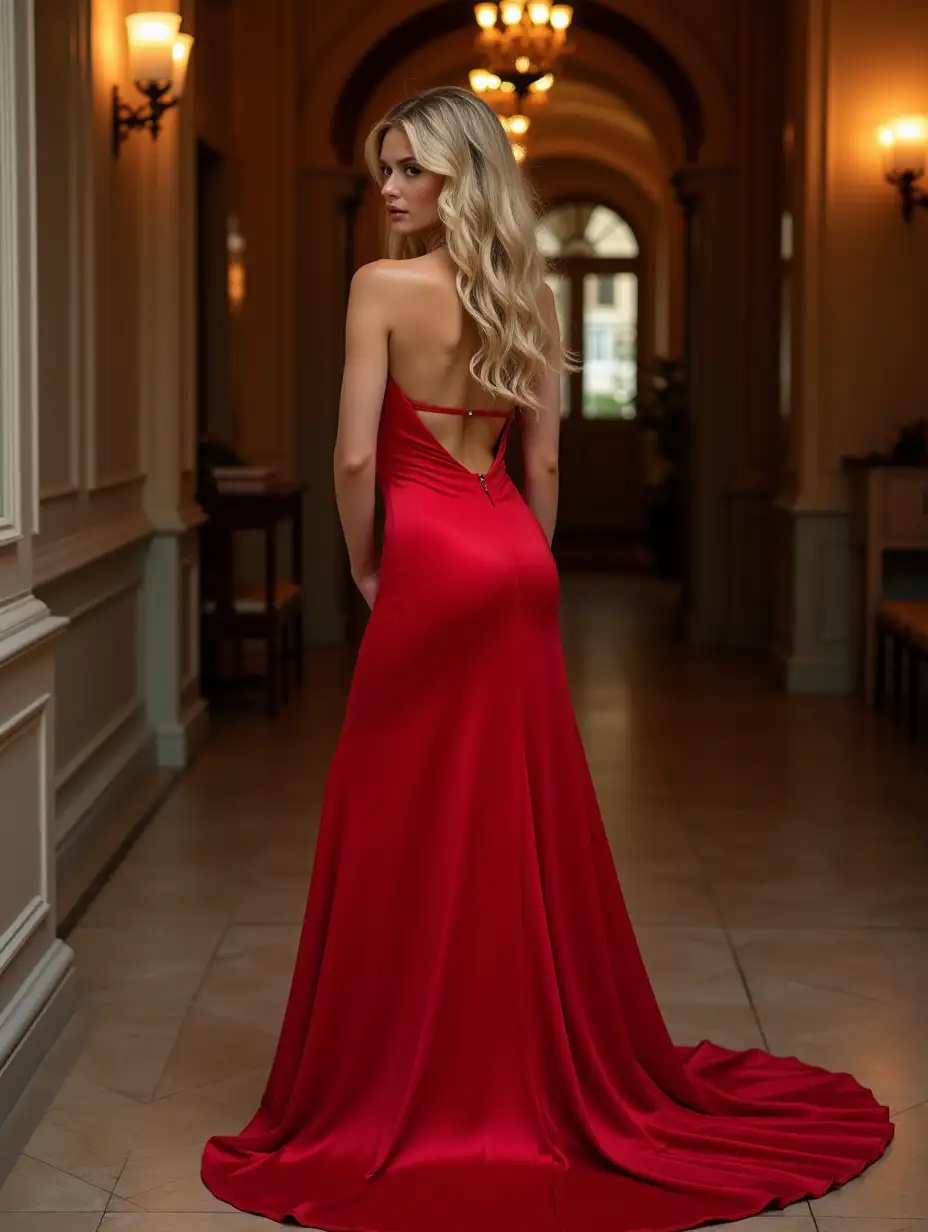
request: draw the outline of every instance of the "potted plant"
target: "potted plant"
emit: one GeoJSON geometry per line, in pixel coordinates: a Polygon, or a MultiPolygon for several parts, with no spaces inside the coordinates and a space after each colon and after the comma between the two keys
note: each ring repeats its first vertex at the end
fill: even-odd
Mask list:
{"type": "Polygon", "coordinates": [[[660,575],[675,578],[679,573],[684,499],[682,474],[687,422],[687,394],[683,360],[658,356],[650,365],[642,365],[637,400],[638,421],[648,434],[654,446],[649,484],[648,531],[650,544],[660,575]]]}

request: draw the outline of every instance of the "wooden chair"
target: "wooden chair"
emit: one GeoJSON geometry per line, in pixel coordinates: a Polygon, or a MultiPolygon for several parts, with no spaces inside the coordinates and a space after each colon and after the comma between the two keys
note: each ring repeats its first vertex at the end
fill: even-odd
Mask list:
{"type": "Polygon", "coordinates": [[[893,718],[899,722],[905,706],[908,734],[915,739],[919,734],[921,711],[921,664],[928,661],[928,601],[889,601],[878,604],[875,620],[875,661],[874,702],[879,709],[884,705],[887,689],[887,667],[890,675],[890,705],[893,718]]]}

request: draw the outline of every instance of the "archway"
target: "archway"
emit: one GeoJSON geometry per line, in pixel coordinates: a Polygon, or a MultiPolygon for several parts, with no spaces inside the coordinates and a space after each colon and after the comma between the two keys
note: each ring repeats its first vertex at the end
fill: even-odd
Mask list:
{"type": "MultiPolygon", "coordinates": [[[[473,32],[473,7],[469,0],[447,0],[440,4],[414,12],[386,30],[379,39],[368,47],[345,81],[332,115],[330,131],[331,142],[341,164],[350,165],[354,160],[360,120],[366,102],[395,65],[422,47],[433,43],[448,34],[460,31],[473,32]]],[[[599,0],[587,0],[583,8],[582,25],[583,33],[599,37],[628,53],[658,80],[673,103],[684,133],[685,155],[688,162],[697,162],[705,141],[705,120],[699,95],[688,73],[666,46],[655,37],[648,28],[599,0]]]]}
{"type": "MultiPolygon", "coordinates": [[[[657,243],[652,235],[642,248],[652,269],[651,286],[666,288],[662,305],[651,304],[652,352],[682,353],[683,217],[668,188],[671,175],[684,167],[690,175],[688,185],[701,199],[711,192],[711,211],[720,217],[737,208],[732,77],[696,28],[681,21],[671,4],[641,0],[592,0],[577,13],[574,50],[556,91],[566,103],[569,91],[578,91],[573,113],[554,102],[533,136],[529,171],[540,180],[550,180],[549,169],[570,164],[604,168],[607,174],[625,179],[656,219],[657,243]],[[650,135],[652,154],[644,158],[629,127],[619,122],[619,109],[636,117],[650,135]],[[609,102],[604,108],[593,104],[595,91],[609,102]]],[[[387,0],[360,13],[326,42],[325,54],[304,54],[307,70],[302,137],[303,156],[312,166],[312,210],[321,195],[335,199],[327,217],[339,220],[333,251],[344,251],[347,227],[352,232],[358,264],[381,254],[379,205],[371,192],[350,228],[338,202],[355,198],[361,141],[370,124],[403,95],[444,82],[464,84],[473,61],[473,5],[456,0],[439,5],[422,0],[387,0]],[[330,113],[331,125],[318,122],[330,113]]],[[[734,434],[735,401],[728,364],[720,364],[717,347],[710,360],[699,364],[690,403],[705,440],[734,434]]],[[[697,600],[704,613],[697,622],[700,640],[715,640],[723,624],[719,605],[729,588],[706,564],[721,557],[727,533],[715,511],[700,532],[698,570],[706,576],[697,600]]],[[[693,503],[717,509],[728,482],[709,450],[694,454],[700,473],[694,478],[693,503]]],[[[696,252],[702,288],[720,265],[729,264],[736,233],[723,225],[696,252]]],[[[712,337],[732,337],[738,313],[727,278],[726,291],[711,320],[712,337]]],[[[313,372],[337,359],[329,337],[313,372]]],[[[311,276],[320,259],[311,258],[303,285],[312,287],[318,304],[318,280],[311,276]]],[[[319,229],[308,225],[299,230],[320,246],[319,229]]],[[[637,224],[622,200],[610,203],[637,224]]],[[[707,355],[707,339],[699,338],[698,351],[707,355]]],[[[738,37],[731,35],[731,55],[737,54],[738,37]]],[[[338,314],[343,299],[329,299],[338,314]]],[[[703,319],[703,307],[688,319],[703,319]]],[[[553,186],[563,200],[565,185],[553,186]]]]}
{"type": "Polygon", "coordinates": [[[551,205],[538,221],[538,244],[550,262],[549,284],[555,294],[562,335],[581,364],[579,371],[563,375],[561,386],[561,485],[556,553],[562,567],[612,567],[635,560],[645,521],[644,439],[635,420],[640,338],[643,331],[648,354],[653,340],[651,265],[645,243],[629,220],[611,204],[595,199],[575,198],[551,205]]]}

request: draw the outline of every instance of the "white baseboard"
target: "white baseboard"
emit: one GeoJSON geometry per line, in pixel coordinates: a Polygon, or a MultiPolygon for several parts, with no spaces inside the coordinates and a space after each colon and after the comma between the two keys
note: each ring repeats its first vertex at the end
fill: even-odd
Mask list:
{"type": "Polygon", "coordinates": [[[777,677],[787,693],[798,695],[821,696],[847,696],[854,692],[851,664],[845,659],[835,660],[803,658],[788,655],[780,647],[772,651],[777,677]]]}
{"type": "Polygon", "coordinates": [[[176,771],[159,768],[155,763],[155,741],[150,735],[111,781],[97,794],[78,820],[72,824],[57,851],[57,891],[56,900],[59,930],[69,931],[73,921],[122,857],[167,794],[177,777],[176,771]]]}
{"type": "Polygon", "coordinates": [[[162,767],[172,769],[181,769],[186,767],[202,746],[207,736],[209,728],[209,707],[204,699],[198,698],[183,715],[181,723],[160,725],[155,731],[157,764],[162,767]]]}
{"type": "Polygon", "coordinates": [[[62,942],[57,940],[24,986],[20,994],[4,1014],[0,1027],[0,1036],[15,1033],[16,1043],[0,1071],[0,1185],[16,1163],[71,1069],[82,1047],[87,1027],[76,1013],[77,990],[71,950],[62,942]],[[29,1023],[24,1030],[23,1018],[29,1023]]]}

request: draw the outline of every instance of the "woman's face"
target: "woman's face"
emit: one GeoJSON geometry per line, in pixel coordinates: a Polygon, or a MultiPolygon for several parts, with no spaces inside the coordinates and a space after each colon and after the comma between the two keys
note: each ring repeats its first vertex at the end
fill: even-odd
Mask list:
{"type": "Polygon", "coordinates": [[[411,235],[436,229],[440,225],[438,203],[444,177],[422,168],[415,158],[405,133],[400,128],[392,127],[386,133],[381,148],[382,195],[387,208],[392,230],[402,235],[411,235]]]}

